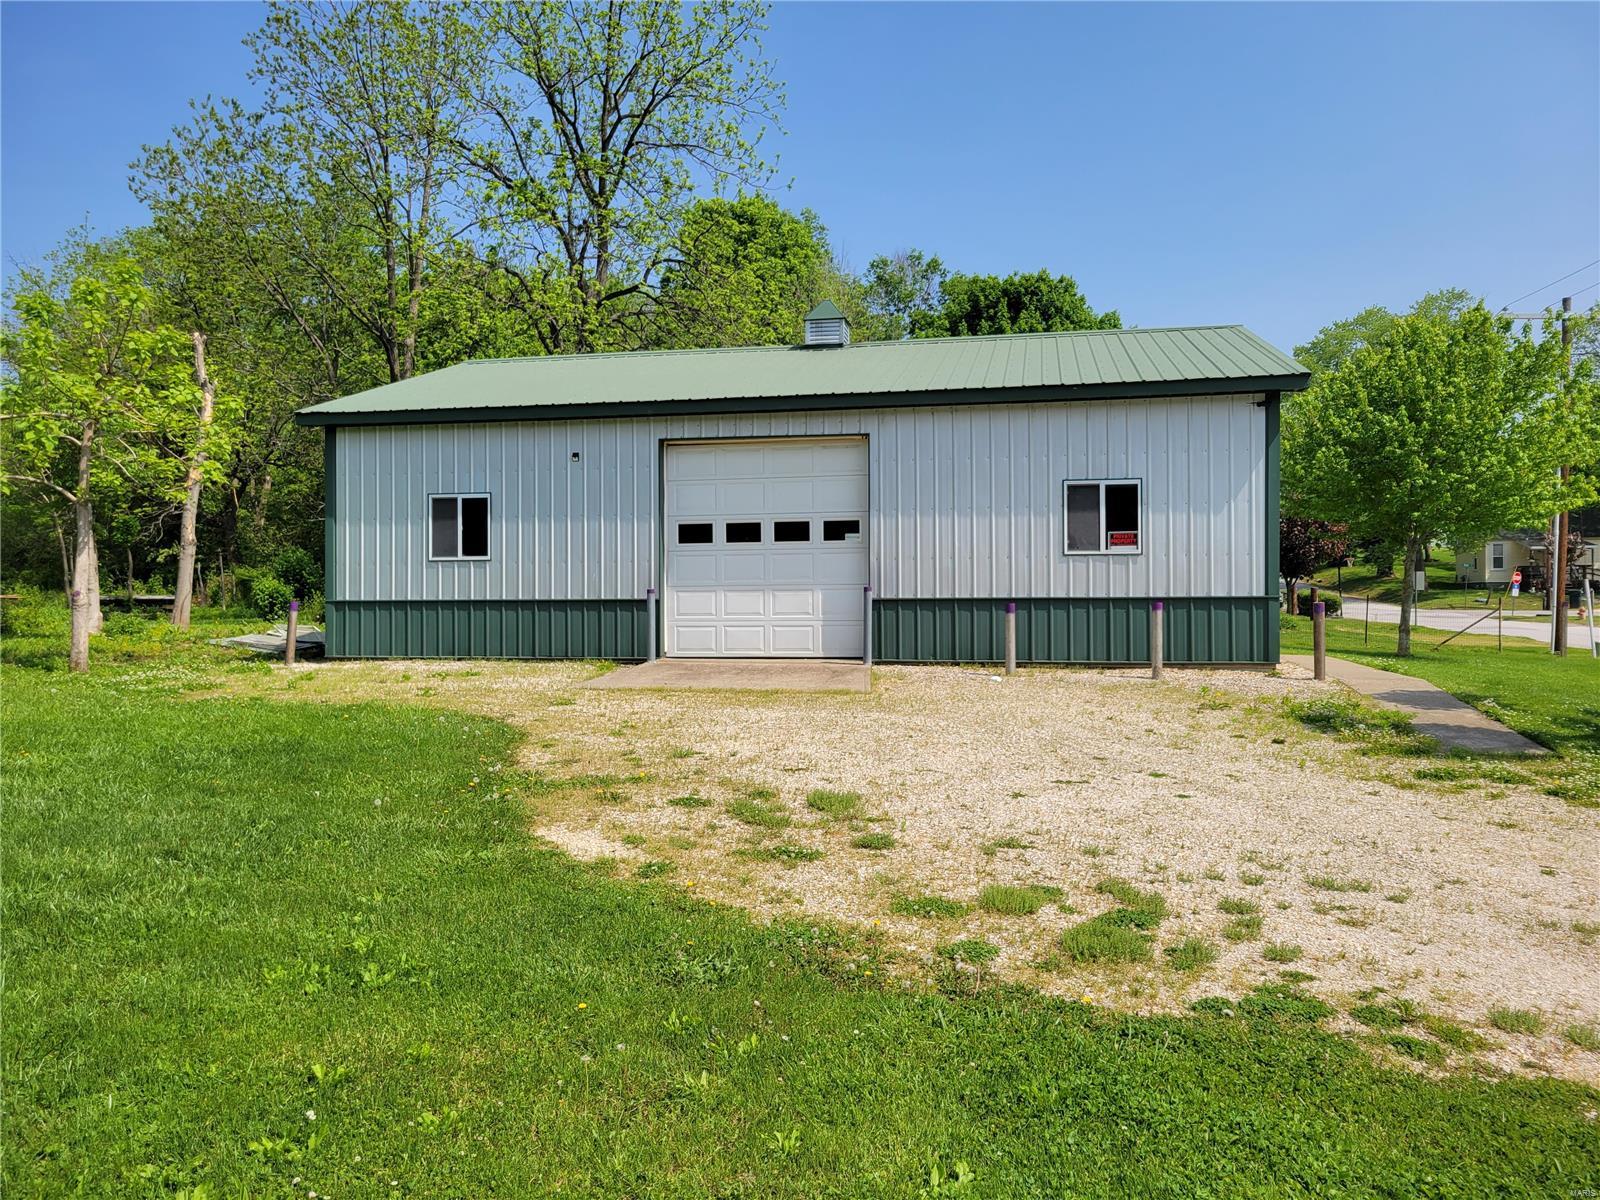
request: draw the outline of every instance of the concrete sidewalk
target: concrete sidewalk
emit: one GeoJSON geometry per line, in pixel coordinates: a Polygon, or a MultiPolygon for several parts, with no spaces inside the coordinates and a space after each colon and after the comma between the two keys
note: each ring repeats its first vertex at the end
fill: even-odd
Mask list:
{"type": "MultiPolygon", "coordinates": [[[[1543,755],[1549,750],[1503,725],[1427,681],[1328,656],[1326,663],[1329,677],[1386,706],[1412,715],[1415,731],[1436,739],[1443,748],[1480,753],[1543,755]]],[[[1311,670],[1314,662],[1311,655],[1284,655],[1284,660],[1311,670]]]]}
{"type": "Polygon", "coordinates": [[[661,659],[618,669],[584,683],[584,687],[600,689],[714,689],[776,691],[827,691],[870,692],[871,671],[863,662],[851,660],[786,659],[661,659]]]}

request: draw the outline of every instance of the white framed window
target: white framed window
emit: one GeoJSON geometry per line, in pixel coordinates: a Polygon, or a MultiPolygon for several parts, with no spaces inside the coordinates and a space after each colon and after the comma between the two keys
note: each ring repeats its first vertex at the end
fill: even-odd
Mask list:
{"type": "Polygon", "coordinates": [[[1501,542],[1491,543],[1491,568],[1497,571],[1505,569],[1505,543],[1501,542]]]}
{"type": "Polygon", "coordinates": [[[1106,480],[1066,480],[1063,485],[1064,551],[1067,555],[1090,554],[1138,554],[1142,552],[1142,489],[1140,480],[1110,479],[1106,480]]]}
{"type": "Polygon", "coordinates": [[[460,561],[487,560],[489,556],[490,495],[481,493],[437,494],[429,496],[429,560],[460,561]]]}

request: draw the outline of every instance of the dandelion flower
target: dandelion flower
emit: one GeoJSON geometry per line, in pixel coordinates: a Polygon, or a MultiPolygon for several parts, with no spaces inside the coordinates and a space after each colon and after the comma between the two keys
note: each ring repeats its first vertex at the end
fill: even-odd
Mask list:
{"type": "Polygon", "coordinates": [[[579,1002],[577,1006],[578,1010],[585,1010],[588,1006],[586,1002],[579,1002]]]}

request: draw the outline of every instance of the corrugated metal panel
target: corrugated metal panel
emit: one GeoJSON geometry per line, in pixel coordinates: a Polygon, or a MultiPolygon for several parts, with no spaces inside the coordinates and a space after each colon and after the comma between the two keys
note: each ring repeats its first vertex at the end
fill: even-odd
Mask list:
{"type": "Polygon", "coordinates": [[[589,658],[632,660],[646,657],[648,625],[643,601],[519,602],[480,600],[459,600],[438,602],[346,601],[329,604],[325,617],[328,656],[334,658],[589,658]]]}
{"type": "MultiPolygon", "coordinates": [[[[1149,601],[1140,599],[1091,598],[1019,599],[1017,630],[1018,660],[1033,663],[1143,663],[1149,661],[1149,601]]],[[[874,657],[880,662],[999,662],[1004,660],[1004,601],[978,599],[878,601],[874,606],[874,657]]],[[[1277,600],[1261,597],[1175,599],[1166,603],[1165,660],[1171,663],[1273,663],[1278,657],[1269,632],[1277,626],[1277,600]]]]}
{"type": "Polygon", "coordinates": [[[307,419],[324,423],[346,417],[462,410],[737,401],[758,409],[760,401],[800,397],[851,407],[872,403],[870,397],[972,390],[1055,389],[1194,383],[1201,393],[1208,382],[1224,381],[1237,390],[1280,390],[1305,386],[1305,368],[1240,325],[1192,328],[1094,331],[863,343],[830,348],[771,347],[562,356],[468,362],[302,410],[307,419]]]}
{"type": "Polygon", "coordinates": [[[874,590],[884,598],[1230,596],[1266,593],[1266,416],[1254,395],[1165,400],[663,417],[637,419],[341,428],[330,488],[336,517],[330,594],[345,600],[636,600],[657,583],[660,441],[666,439],[866,434],[871,492],[869,531],[874,590]],[[1062,553],[1062,480],[1135,477],[1144,483],[1145,552],[1134,556],[1068,556],[1062,553]],[[487,491],[492,497],[491,558],[483,562],[429,562],[425,540],[428,494],[487,491]]]}

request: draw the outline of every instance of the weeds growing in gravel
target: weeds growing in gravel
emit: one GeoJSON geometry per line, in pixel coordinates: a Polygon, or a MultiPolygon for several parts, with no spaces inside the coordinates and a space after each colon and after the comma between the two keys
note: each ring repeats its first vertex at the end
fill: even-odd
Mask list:
{"type": "Polygon", "coordinates": [[[886,833],[869,833],[859,835],[853,839],[851,844],[856,848],[875,851],[885,851],[893,848],[896,843],[894,836],[886,833]]]}
{"type": "Polygon", "coordinates": [[[1566,1027],[1564,1034],[1566,1040],[1582,1049],[1592,1052],[1600,1053],[1600,1030],[1591,1025],[1571,1024],[1566,1027]]]}
{"type": "Polygon", "coordinates": [[[1048,902],[1062,896],[1062,890],[1057,887],[1042,885],[1010,885],[992,884],[983,888],[979,896],[978,905],[984,910],[1004,915],[1033,915],[1048,902]]]}
{"type": "Polygon", "coordinates": [[[1531,1011],[1506,1007],[1497,1007],[1489,1010],[1488,1015],[1489,1023],[1495,1028],[1507,1033],[1527,1035],[1538,1035],[1546,1027],[1543,1016],[1531,1011]]]}
{"type": "Polygon", "coordinates": [[[1262,949],[1262,957],[1268,961],[1276,963],[1291,963],[1299,960],[1303,954],[1303,950],[1298,944],[1283,942],[1272,942],[1266,944],[1262,949]]]}
{"type": "Polygon", "coordinates": [[[895,914],[930,919],[955,919],[966,915],[970,910],[969,905],[957,900],[935,895],[925,894],[921,895],[903,895],[895,897],[890,903],[890,911],[895,914]]]}
{"type": "Polygon", "coordinates": [[[671,798],[667,801],[668,805],[684,808],[700,808],[709,806],[712,802],[708,799],[694,794],[690,794],[671,798]]]}
{"type": "Polygon", "coordinates": [[[1370,893],[1373,889],[1373,885],[1370,881],[1353,878],[1342,878],[1325,874],[1306,877],[1306,883],[1313,888],[1340,893],[1370,893]]]}
{"type": "Polygon", "coordinates": [[[750,799],[731,801],[727,806],[728,813],[736,819],[748,825],[770,829],[784,829],[792,823],[791,815],[785,810],[773,804],[750,799]]]}
{"type": "Polygon", "coordinates": [[[858,793],[821,789],[811,790],[806,799],[807,805],[812,809],[832,819],[845,820],[859,816],[862,804],[862,798],[858,793]]]}
{"type": "Polygon", "coordinates": [[[1215,947],[1203,939],[1192,936],[1166,948],[1163,952],[1173,970],[1192,971],[1204,968],[1216,960],[1218,953],[1215,947]]]}

